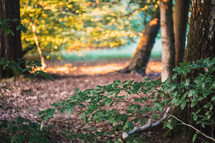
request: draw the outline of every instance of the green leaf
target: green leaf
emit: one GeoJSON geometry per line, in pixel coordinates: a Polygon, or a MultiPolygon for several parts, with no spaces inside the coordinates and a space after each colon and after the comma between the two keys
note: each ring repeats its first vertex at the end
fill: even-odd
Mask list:
{"type": "Polygon", "coordinates": [[[172,84],[169,89],[170,92],[176,89],[177,85],[176,84],[172,84]]]}
{"type": "MultiPolygon", "coordinates": [[[[211,93],[205,92],[204,91],[203,95],[204,98],[208,98],[206,97],[211,93]]],[[[203,87],[203,89],[204,89],[204,88],[203,87]]]]}
{"type": "Polygon", "coordinates": [[[163,106],[162,104],[156,101],[154,104],[155,108],[157,107],[159,110],[162,110],[163,106]]]}
{"type": "Polygon", "coordinates": [[[124,132],[128,127],[128,120],[123,127],[124,132]]]}
{"type": "Polygon", "coordinates": [[[5,108],[1,105],[0,104],[0,109],[4,109],[5,108]]]}
{"type": "Polygon", "coordinates": [[[133,129],[133,125],[132,122],[129,121],[128,124],[128,128],[133,129]]]}
{"type": "Polygon", "coordinates": [[[55,113],[55,109],[51,108],[48,109],[44,111],[42,111],[37,114],[42,115],[44,116],[40,117],[43,119],[41,120],[46,120],[52,117],[55,113]]]}
{"type": "Polygon", "coordinates": [[[75,91],[77,93],[79,93],[80,89],[79,91],[79,88],[76,88],[75,91]]]}
{"type": "Polygon", "coordinates": [[[146,119],[142,119],[141,122],[141,126],[145,125],[146,123],[146,119]]]}
{"type": "Polygon", "coordinates": [[[6,65],[3,65],[3,72],[6,68],[6,65]]]}
{"type": "Polygon", "coordinates": [[[85,115],[84,118],[84,123],[86,124],[88,121],[88,116],[85,115]]]}
{"type": "Polygon", "coordinates": [[[82,107],[87,107],[83,104],[78,104],[82,107]]]}
{"type": "Polygon", "coordinates": [[[185,84],[185,86],[189,86],[190,82],[190,79],[186,79],[185,84]]]}
{"type": "Polygon", "coordinates": [[[40,129],[42,132],[43,126],[43,120],[40,125],[40,129]]]}
{"type": "Polygon", "coordinates": [[[17,117],[17,123],[20,124],[21,124],[26,121],[25,119],[21,117],[17,117]]]}
{"type": "Polygon", "coordinates": [[[204,108],[208,108],[211,104],[212,103],[207,103],[207,104],[202,107],[204,108]]]}
{"type": "Polygon", "coordinates": [[[213,109],[213,104],[211,104],[209,108],[210,111],[214,110],[213,109]]]}
{"type": "Polygon", "coordinates": [[[128,81],[129,80],[126,80],[122,82],[122,85],[126,84],[128,81]]]}
{"type": "Polygon", "coordinates": [[[61,103],[53,103],[52,105],[53,107],[57,107],[61,106],[61,103]]]}
{"type": "MultiPolygon", "coordinates": [[[[135,80],[130,80],[128,83],[128,85],[131,85],[134,81],[135,80]]],[[[145,80],[146,80],[146,79],[145,78],[145,80]]]]}
{"type": "Polygon", "coordinates": [[[133,110],[127,110],[128,115],[129,113],[133,113],[135,111],[133,110]]]}
{"type": "Polygon", "coordinates": [[[215,88],[215,84],[214,82],[211,86],[211,89],[214,89],[215,88]]]}
{"type": "Polygon", "coordinates": [[[67,115],[71,115],[72,111],[73,113],[74,104],[71,104],[66,110],[66,112],[69,114],[67,115]]]}
{"type": "Polygon", "coordinates": [[[25,138],[23,134],[17,134],[13,135],[13,137],[11,139],[11,143],[23,143],[24,139],[25,138]]]}
{"type": "Polygon", "coordinates": [[[180,106],[181,110],[185,110],[184,109],[186,105],[186,100],[184,100],[181,104],[180,106]]]}
{"type": "Polygon", "coordinates": [[[215,95],[214,95],[211,100],[214,101],[215,101],[215,95]]]}
{"type": "Polygon", "coordinates": [[[178,75],[176,72],[172,77],[173,80],[177,80],[176,79],[178,75]]]}
{"type": "Polygon", "coordinates": [[[199,101],[195,100],[191,102],[191,107],[194,107],[198,102],[199,101]]]}
{"type": "Polygon", "coordinates": [[[197,137],[197,134],[194,134],[192,139],[192,143],[194,143],[197,137]]]}
{"type": "Polygon", "coordinates": [[[196,122],[198,118],[198,116],[196,115],[194,115],[193,118],[196,122]]]}
{"type": "Polygon", "coordinates": [[[199,97],[198,100],[198,101],[202,101],[204,98],[203,97],[199,97]]]}
{"type": "Polygon", "coordinates": [[[197,94],[196,90],[190,90],[188,94],[188,97],[191,97],[196,95],[197,94]]]}
{"type": "Polygon", "coordinates": [[[171,123],[167,122],[166,124],[165,122],[165,126],[169,128],[169,129],[173,129],[173,127],[171,123]]]}
{"type": "Polygon", "coordinates": [[[17,139],[16,135],[13,135],[11,139],[11,143],[17,143],[17,139]]]}
{"type": "Polygon", "coordinates": [[[156,113],[155,112],[152,116],[152,119],[157,119],[155,118],[159,119],[160,117],[160,115],[156,113]]]}

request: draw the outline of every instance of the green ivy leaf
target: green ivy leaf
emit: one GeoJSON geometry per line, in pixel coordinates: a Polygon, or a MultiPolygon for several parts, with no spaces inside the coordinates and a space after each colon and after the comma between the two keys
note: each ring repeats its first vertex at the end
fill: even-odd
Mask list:
{"type": "Polygon", "coordinates": [[[70,116],[73,111],[73,109],[75,105],[74,103],[69,103],[71,104],[67,107],[66,111],[70,116]]]}
{"type": "Polygon", "coordinates": [[[215,101],[215,95],[214,95],[211,100],[214,101],[215,101]]]}
{"type": "Polygon", "coordinates": [[[185,110],[184,109],[186,105],[186,100],[183,100],[183,101],[180,106],[181,110],[185,110]]]}
{"type": "Polygon", "coordinates": [[[192,139],[192,143],[194,143],[197,137],[197,134],[194,134],[192,139]]]}
{"type": "Polygon", "coordinates": [[[191,107],[193,107],[199,102],[196,100],[192,100],[191,105],[191,107]]]}

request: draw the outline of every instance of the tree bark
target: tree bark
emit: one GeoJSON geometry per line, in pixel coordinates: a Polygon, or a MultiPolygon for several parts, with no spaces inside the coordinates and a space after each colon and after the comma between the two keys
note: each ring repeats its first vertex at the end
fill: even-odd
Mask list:
{"type": "Polygon", "coordinates": [[[160,21],[161,29],[162,47],[162,67],[161,80],[164,81],[168,78],[172,79],[171,78],[173,74],[173,71],[172,73],[175,63],[175,54],[174,37],[173,26],[172,7],[172,0],[160,0],[160,16],[161,20],[160,21]]]}
{"type": "Polygon", "coordinates": [[[175,0],[174,17],[174,24],[175,48],[175,66],[179,66],[179,63],[183,62],[185,48],[186,34],[187,27],[188,15],[189,8],[190,2],[190,0],[175,0]]]}
{"type": "MultiPolygon", "coordinates": [[[[16,19],[19,21],[15,22],[10,22],[10,30],[14,33],[12,34],[8,34],[3,30],[0,31],[0,58],[4,58],[5,60],[16,61],[23,58],[23,56],[21,44],[21,32],[20,30],[16,30],[16,28],[20,23],[20,9],[19,0],[0,0],[0,18],[4,20],[7,19],[14,20],[12,19],[16,19]]],[[[9,77],[13,76],[15,73],[10,69],[3,70],[3,67],[0,67],[0,78],[9,77]]],[[[24,63],[20,66],[24,67],[24,63]]]]}
{"type": "Polygon", "coordinates": [[[151,51],[153,47],[155,40],[156,37],[160,28],[160,14],[159,12],[156,16],[151,19],[149,23],[143,31],[142,33],[143,33],[139,40],[139,42],[137,48],[134,53],[128,65],[125,69],[118,71],[124,73],[128,73],[132,71],[142,75],[144,76],[145,74],[145,70],[146,68],[150,57],[151,51]]]}
{"type": "MultiPolygon", "coordinates": [[[[185,52],[185,56],[184,60],[187,62],[197,61],[198,60],[206,58],[214,58],[215,54],[215,0],[193,0],[192,5],[192,11],[190,25],[190,30],[188,36],[188,42],[187,47],[185,52]]],[[[204,128],[198,125],[195,125],[195,122],[193,121],[192,112],[196,111],[200,108],[202,108],[205,104],[206,103],[210,102],[211,98],[215,95],[212,95],[207,98],[203,100],[195,106],[195,108],[190,109],[190,105],[187,105],[184,111],[180,111],[180,109],[179,108],[175,114],[175,115],[185,122],[190,124],[196,127],[202,131],[203,132],[209,135],[215,136],[215,132],[213,132],[213,127],[209,126],[207,126],[204,128]]],[[[197,77],[201,72],[204,72],[201,70],[194,70],[186,77],[189,77],[192,82],[196,76],[197,77]]],[[[184,132],[186,135],[192,137],[193,132],[192,131],[188,129],[187,133],[184,132]]],[[[214,115],[211,117],[214,118],[215,116],[215,112],[214,110],[214,115]]],[[[200,112],[208,112],[203,110],[200,112]]]]}
{"type": "Polygon", "coordinates": [[[193,0],[192,7],[191,21],[190,26],[190,30],[188,36],[188,41],[187,48],[185,54],[185,60],[186,62],[190,61],[194,61],[205,58],[209,57],[212,58],[215,56],[215,10],[215,0],[203,0],[199,1],[197,0],[193,0]]]}

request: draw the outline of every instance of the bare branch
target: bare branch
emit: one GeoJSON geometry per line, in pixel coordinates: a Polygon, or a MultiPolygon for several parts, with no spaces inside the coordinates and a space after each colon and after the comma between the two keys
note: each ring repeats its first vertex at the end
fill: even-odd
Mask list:
{"type": "Polygon", "coordinates": [[[191,125],[186,123],[179,119],[175,116],[170,114],[170,116],[177,120],[178,121],[182,123],[180,124],[182,124],[193,129],[199,134],[200,134],[209,139],[215,142],[215,138],[209,136],[203,133],[203,132],[191,125]]]}

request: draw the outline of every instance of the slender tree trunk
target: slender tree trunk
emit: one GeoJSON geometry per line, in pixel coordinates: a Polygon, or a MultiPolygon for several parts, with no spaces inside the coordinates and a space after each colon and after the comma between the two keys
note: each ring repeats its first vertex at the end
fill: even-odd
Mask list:
{"type": "Polygon", "coordinates": [[[179,66],[179,63],[183,62],[185,48],[186,34],[187,24],[188,18],[188,14],[190,2],[190,0],[175,0],[174,16],[174,24],[175,42],[175,66],[179,66]]]}
{"type": "Polygon", "coordinates": [[[164,81],[168,78],[171,78],[173,74],[172,70],[173,70],[175,63],[175,55],[174,36],[173,27],[172,8],[172,0],[160,0],[160,16],[161,20],[160,21],[161,29],[162,47],[162,69],[161,80],[164,81]]]}
{"type": "Polygon", "coordinates": [[[124,73],[128,73],[132,71],[142,75],[145,75],[145,70],[146,68],[150,57],[151,51],[153,47],[155,40],[155,39],[160,28],[160,14],[159,12],[156,16],[151,19],[149,23],[144,30],[142,35],[139,40],[139,43],[136,50],[133,55],[131,59],[130,60],[129,64],[125,69],[118,71],[124,73]]]}
{"type": "Polygon", "coordinates": [[[36,31],[36,24],[32,23],[31,22],[32,30],[34,37],[35,43],[37,47],[41,60],[42,69],[45,69],[46,67],[45,60],[43,56],[42,50],[40,46],[40,45],[36,31]]]}
{"type": "MultiPolygon", "coordinates": [[[[18,59],[22,59],[23,57],[22,49],[21,44],[21,32],[20,30],[16,30],[16,28],[20,23],[20,9],[19,0],[0,0],[0,18],[4,20],[7,19],[14,20],[12,19],[16,19],[19,21],[15,22],[9,22],[10,28],[10,30],[14,33],[12,34],[8,34],[2,30],[0,32],[0,58],[4,58],[5,60],[16,61],[16,63],[18,59]]],[[[12,75],[17,74],[10,68],[8,68],[5,70],[4,71],[2,67],[0,67],[0,78],[9,77],[14,76],[12,75]]],[[[19,65],[23,68],[24,68],[24,61],[23,64],[19,65]]]]}

